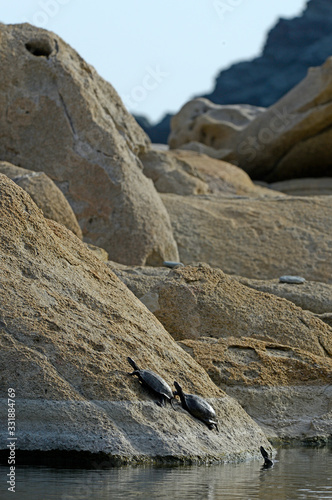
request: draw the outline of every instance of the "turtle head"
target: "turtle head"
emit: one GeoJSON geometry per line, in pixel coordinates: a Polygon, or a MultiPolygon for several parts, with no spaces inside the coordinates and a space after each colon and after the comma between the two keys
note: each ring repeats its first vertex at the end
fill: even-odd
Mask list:
{"type": "Polygon", "coordinates": [[[176,389],[177,390],[173,392],[174,397],[175,396],[181,396],[183,393],[181,386],[175,381],[174,380],[174,385],[176,389]]]}
{"type": "Polygon", "coordinates": [[[133,360],[132,358],[128,357],[127,358],[127,359],[130,364],[134,369],[135,370],[139,370],[138,366],[136,364],[133,360]]]}

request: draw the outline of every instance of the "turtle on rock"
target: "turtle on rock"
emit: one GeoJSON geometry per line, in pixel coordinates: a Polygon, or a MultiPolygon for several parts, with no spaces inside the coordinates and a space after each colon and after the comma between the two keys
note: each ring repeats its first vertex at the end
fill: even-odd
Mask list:
{"type": "Polygon", "coordinates": [[[209,403],[202,398],[196,395],[190,394],[185,394],[180,386],[175,380],[174,384],[177,391],[172,394],[179,396],[181,401],[182,407],[190,413],[191,415],[205,423],[210,430],[212,430],[214,426],[219,433],[217,418],[215,410],[209,403]]]}
{"type": "Polygon", "coordinates": [[[172,401],[174,397],[173,393],[170,387],[165,381],[165,380],[153,371],[149,370],[140,369],[131,357],[127,357],[127,359],[130,364],[135,370],[129,375],[136,375],[139,379],[143,386],[147,387],[156,394],[157,394],[160,400],[156,403],[161,407],[165,405],[168,400],[173,408],[172,401]]]}

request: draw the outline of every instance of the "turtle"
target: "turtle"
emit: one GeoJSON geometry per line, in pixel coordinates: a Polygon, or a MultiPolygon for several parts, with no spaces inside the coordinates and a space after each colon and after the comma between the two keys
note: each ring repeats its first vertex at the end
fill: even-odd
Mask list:
{"type": "Polygon", "coordinates": [[[274,464],[272,460],[270,459],[269,459],[267,451],[265,450],[263,446],[260,446],[260,450],[262,455],[264,459],[263,469],[264,468],[269,468],[273,466],[274,464]]]}
{"type": "Polygon", "coordinates": [[[173,393],[170,387],[165,380],[153,371],[149,370],[140,369],[131,357],[127,357],[127,359],[130,364],[135,370],[129,375],[136,375],[139,379],[143,386],[147,387],[159,396],[159,401],[156,403],[163,408],[168,400],[173,408],[172,401],[174,397],[173,393]]]}
{"type": "Polygon", "coordinates": [[[177,391],[173,392],[174,396],[179,395],[181,402],[183,408],[188,411],[191,415],[205,423],[210,430],[212,430],[214,426],[219,433],[218,422],[216,417],[216,413],[214,409],[207,401],[200,397],[196,395],[190,394],[185,394],[182,389],[180,385],[174,380],[174,385],[177,391]]]}

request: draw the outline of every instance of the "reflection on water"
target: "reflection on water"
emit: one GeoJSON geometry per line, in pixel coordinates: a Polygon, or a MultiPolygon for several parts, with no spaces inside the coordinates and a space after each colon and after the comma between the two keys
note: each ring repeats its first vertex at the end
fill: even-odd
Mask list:
{"type": "MultiPolygon", "coordinates": [[[[71,500],[78,499],[119,500],[123,499],[166,500],[214,500],[218,499],[229,500],[265,500],[332,499],[332,449],[326,447],[321,449],[305,448],[280,449],[276,457],[275,465],[270,469],[262,469],[263,459],[237,464],[167,468],[139,467],[127,467],[104,470],[58,469],[31,467],[17,469],[16,498],[23,500],[71,500]]],[[[0,467],[0,500],[16,497],[7,491],[6,478],[8,467],[0,467]]]]}

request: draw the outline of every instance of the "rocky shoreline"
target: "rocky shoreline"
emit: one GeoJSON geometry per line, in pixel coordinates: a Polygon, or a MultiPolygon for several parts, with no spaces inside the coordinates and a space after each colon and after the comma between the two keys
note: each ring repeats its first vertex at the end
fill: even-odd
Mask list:
{"type": "MultiPolygon", "coordinates": [[[[267,167],[256,184],[249,176],[254,165],[237,165],[238,143],[266,129],[273,111],[248,112],[248,108],[220,109],[203,102],[191,102],[177,115],[170,143],[177,149],[163,150],[152,144],[126,109],[114,89],[55,34],[27,25],[0,25],[1,43],[0,106],[8,111],[0,115],[0,322],[1,422],[7,422],[9,388],[15,392],[15,448],[27,462],[94,464],[205,464],[260,458],[260,445],[271,452],[273,443],[287,442],[330,446],[332,437],[332,284],[331,195],[327,190],[330,181],[315,184],[315,195],[289,195],[273,188],[285,178],[299,177],[301,160],[293,172],[286,160],[281,170],[275,148],[291,159],[293,148],[305,162],[303,177],[313,173],[319,161],[322,180],[331,170],[326,153],[330,117],[327,103],[320,100],[332,91],[332,60],[314,72],[287,96],[285,103],[293,113],[286,129],[266,143],[255,159],[256,175],[267,167]],[[174,380],[183,386],[185,392],[203,397],[216,410],[219,432],[212,430],[181,407],[180,402],[160,408],[155,396],[130,375],[129,356],[142,368],[155,371],[175,391],[174,380]],[[282,275],[297,275],[299,284],[279,282],[282,275]],[[272,167],[280,182],[267,184],[272,167]]],[[[8,430],[4,425],[0,432],[0,459],[6,463],[8,430]]]]}

